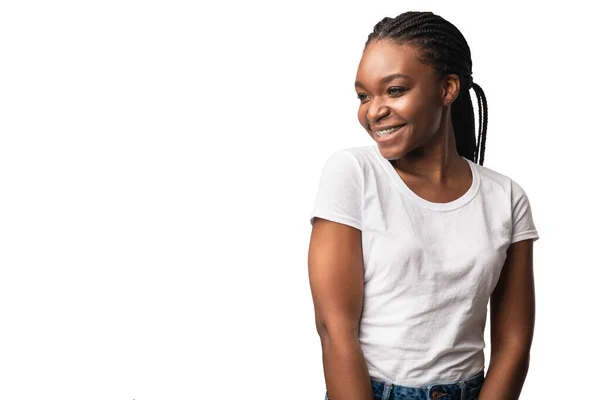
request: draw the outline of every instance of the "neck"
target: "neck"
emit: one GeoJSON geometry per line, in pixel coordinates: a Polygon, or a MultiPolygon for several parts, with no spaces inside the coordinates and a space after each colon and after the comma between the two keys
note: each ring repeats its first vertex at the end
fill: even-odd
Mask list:
{"type": "Polygon", "coordinates": [[[466,162],[458,153],[456,146],[455,136],[450,117],[450,109],[446,108],[443,112],[443,116],[440,128],[430,141],[408,153],[402,157],[391,162],[394,167],[403,172],[416,178],[435,184],[443,184],[447,183],[448,179],[461,175],[465,170],[466,162]]]}

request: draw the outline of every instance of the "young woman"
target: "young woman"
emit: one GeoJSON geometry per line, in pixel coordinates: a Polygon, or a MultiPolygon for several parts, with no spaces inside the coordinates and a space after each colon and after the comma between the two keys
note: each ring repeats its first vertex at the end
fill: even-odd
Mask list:
{"type": "Polygon", "coordinates": [[[432,12],[409,12],[379,21],[368,38],[357,71],[355,86],[359,101],[358,120],[376,144],[338,150],[325,162],[311,219],[312,229],[308,257],[309,279],[314,303],[317,328],[321,340],[326,388],[325,398],[334,400],[401,399],[467,400],[518,399],[527,372],[534,325],[533,243],[538,237],[528,198],[522,187],[507,176],[483,166],[487,117],[486,101],[482,88],[473,82],[470,50],[464,37],[454,25],[432,12]],[[488,300],[490,304],[491,356],[489,368],[484,377],[484,334],[488,300]],[[478,100],[480,127],[477,143],[470,89],[474,90],[478,100]]]}

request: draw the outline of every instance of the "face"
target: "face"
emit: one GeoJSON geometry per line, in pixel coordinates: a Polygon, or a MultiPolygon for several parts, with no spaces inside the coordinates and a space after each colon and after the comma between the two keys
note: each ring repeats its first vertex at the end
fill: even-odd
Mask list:
{"type": "Polygon", "coordinates": [[[356,74],[356,92],[360,102],[358,113],[359,122],[376,142],[382,155],[389,160],[394,160],[406,155],[421,153],[443,132],[442,121],[445,101],[454,99],[441,82],[436,82],[433,67],[422,63],[418,59],[417,50],[409,45],[398,45],[389,41],[371,42],[364,51],[356,74]],[[388,128],[400,127],[388,136],[378,136],[376,132],[388,128]]]}

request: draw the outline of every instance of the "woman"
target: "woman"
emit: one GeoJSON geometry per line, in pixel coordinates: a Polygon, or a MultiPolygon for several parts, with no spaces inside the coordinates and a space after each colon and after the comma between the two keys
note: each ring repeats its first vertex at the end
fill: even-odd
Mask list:
{"type": "Polygon", "coordinates": [[[313,226],[308,254],[309,276],[318,333],[321,340],[326,387],[325,398],[334,400],[471,399],[518,399],[527,372],[534,325],[533,242],[538,239],[528,198],[521,186],[507,176],[483,166],[487,113],[484,91],[472,81],[471,56],[466,40],[453,24],[430,12],[406,12],[394,18],[383,18],[368,37],[357,71],[355,86],[359,100],[358,120],[376,144],[339,150],[328,159],[323,170],[311,222],[313,226]],[[489,368],[484,378],[484,333],[488,301],[490,301],[491,355],[489,368]],[[477,94],[480,122],[479,140],[476,145],[474,115],[469,89],[477,94]]]}

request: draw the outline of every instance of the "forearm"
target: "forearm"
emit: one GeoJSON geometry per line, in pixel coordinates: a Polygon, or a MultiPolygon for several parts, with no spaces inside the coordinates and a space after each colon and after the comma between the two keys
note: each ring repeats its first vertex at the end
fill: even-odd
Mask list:
{"type": "Polygon", "coordinates": [[[478,398],[480,400],[518,400],[529,368],[529,351],[499,351],[497,355],[493,356],[490,361],[490,365],[478,398]]]}
{"type": "Polygon", "coordinates": [[[326,384],[328,395],[331,400],[373,400],[373,394],[369,374],[359,341],[351,335],[347,334],[332,334],[320,333],[323,358],[323,364],[326,384]]]}

